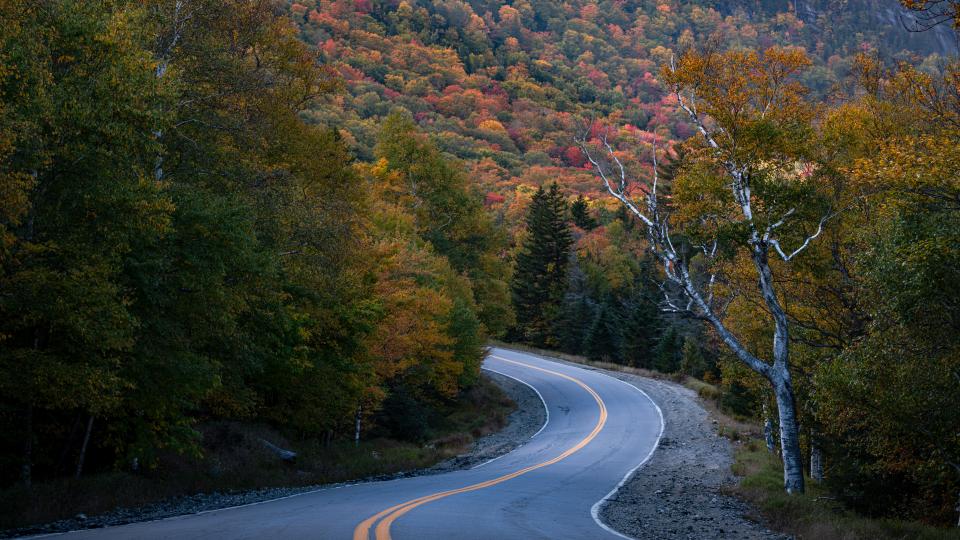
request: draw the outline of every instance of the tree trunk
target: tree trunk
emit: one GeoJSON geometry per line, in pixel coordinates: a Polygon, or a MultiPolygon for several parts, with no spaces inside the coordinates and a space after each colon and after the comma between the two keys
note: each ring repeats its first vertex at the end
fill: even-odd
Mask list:
{"type": "Polygon", "coordinates": [[[775,452],[776,447],[772,420],[769,415],[766,404],[763,405],[764,429],[764,436],[766,445],[768,452],[772,453],[775,452]]]}
{"type": "Polygon", "coordinates": [[[77,415],[66,440],[55,469],[58,474],[65,469],[67,459],[71,449],[73,441],[80,426],[82,419],[82,411],[77,413],[77,415]]]}
{"type": "Polygon", "coordinates": [[[361,425],[362,405],[358,405],[356,414],[355,427],[355,446],[359,445],[361,430],[361,425]]]}
{"type": "Polygon", "coordinates": [[[804,493],[804,482],[801,451],[799,441],[794,399],[789,373],[781,372],[772,376],[779,415],[781,451],[783,460],[784,472],[784,487],[788,494],[804,493]]]}
{"type": "Polygon", "coordinates": [[[24,444],[24,450],[22,470],[22,479],[25,487],[29,490],[32,486],[32,460],[33,438],[33,405],[32,403],[27,406],[26,413],[26,432],[24,444]]]}
{"type": "Polygon", "coordinates": [[[813,481],[817,483],[821,483],[824,477],[822,452],[819,446],[813,441],[811,442],[810,461],[810,476],[813,481]]]}
{"type": "Polygon", "coordinates": [[[75,478],[79,479],[82,473],[89,441],[93,425],[94,417],[90,414],[87,424],[86,429],[81,447],[76,470],[75,478]]]}

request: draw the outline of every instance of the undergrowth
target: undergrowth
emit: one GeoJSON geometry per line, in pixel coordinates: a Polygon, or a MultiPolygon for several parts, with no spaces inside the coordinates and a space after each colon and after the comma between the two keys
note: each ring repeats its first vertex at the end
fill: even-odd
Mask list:
{"type": "Polygon", "coordinates": [[[0,491],[0,531],[72,517],[80,513],[91,515],[121,507],[134,508],[185,495],[336,483],[425,468],[469,450],[476,439],[501,429],[517,405],[493,383],[483,376],[480,382],[449,406],[431,427],[428,439],[423,445],[380,437],[362,441],[356,447],[351,440],[325,444],[318,439],[300,440],[286,437],[270,427],[232,422],[216,422],[197,426],[203,437],[204,456],[198,459],[172,453],[162,457],[156,469],[137,472],[119,471],[87,475],[79,479],[68,478],[35,483],[30,490],[17,486],[0,491]],[[278,446],[295,450],[299,454],[293,463],[283,462],[267,449],[261,439],[265,439],[278,446]]]}

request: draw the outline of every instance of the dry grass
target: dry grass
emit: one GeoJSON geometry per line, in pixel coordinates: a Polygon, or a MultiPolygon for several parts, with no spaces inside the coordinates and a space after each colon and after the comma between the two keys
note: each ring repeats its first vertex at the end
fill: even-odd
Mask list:
{"type": "Polygon", "coordinates": [[[914,522],[864,517],[846,509],[833,498],[824,487],[808,481],[808,492],[802,495],[788,495],[783,491],[782,466],[777,456],[767,452],[762,439],[762,427],[753,420],[728,414],[719,407],[721,388],[691,377],[669,375],[653,371],[615,364],[590,361],[583,357],[554,352],[516,344],[493,343],[493,345],[532,353],[598,368],[679,383],[696,392],[720,435],[733,440],[736,449],[733,472],[742,478],[739,485],[729,489],[728,493],[750,502],[760,513],[759,517],[772,529],[792,535],[801,540],[876,540],[883,539],[960,540],[960,529],[942,529],[914,522]]]}
{"type": "Polygon", "coordinates": [[[782,467],[778,458],[767,451],[761,439],[752,439],[738,447],[735,456],[734,472],[743,477],[740,485],[732,489],[731,493],[752,503],[760,512],[765,520],[773,529],[793,535],[799,539],[849,540],[903,539],[936,540],[960,540],[960,529],[942,529],[918,523],[891,519],[874,519],[862,516],[846,509],[831,496],[823,486],[807,481],[807,493],[800,495],[788,495],[783,491],[782,467]]]}
{"type": "Polygon", "coordinates": [[[425,468],[469,450],[475,439],[501,429],[516,406],[495,384],[483,377],[480,383],[447,409],[441,421],[433,429],[433,437],[424,445],[382,438],[362,441],[358,447],[348,440],[325,445],[318,440],[289,440],[267,426],[228,422],[213,422],[198,427],[203,435],[204,457],[199,460],[175,454],[164,455],[158,469],[137,474],[129,472],[110,472],[88,475],[78,480],[64,479],[36,483],[31,491],[16,486],[0,491],[0,530],[53,521],[82,513],[93,515],[121,507],[137,507],[183,495],[335,483],[425,468]],[[261,438],[298,452],[296,464],[283,463],[262,445],[261,438]]]}
{"type": "Polygon", "coordinates": [[[761,435],[762,431],[756,423],[748,419],[736,417],[728,414],[719,408],[719,402],[721,395],[721,389],[714,385],[689,376],[677,374],[667,374],[656,371],[613,363],[592,361],[581,356],[540,349],[522,344],[505,343],[493,341],[491,345],[508,349],[512,349],[558,359],[591,367],[630,374],[680,384],[696,392],[717,428],[719,433],[733,440],[741,440],[761,435]]]}

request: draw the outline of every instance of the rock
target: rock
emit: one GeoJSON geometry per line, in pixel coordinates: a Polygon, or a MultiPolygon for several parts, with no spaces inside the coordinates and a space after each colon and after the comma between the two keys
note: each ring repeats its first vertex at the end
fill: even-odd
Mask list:
{"type": "Polygon", "coordinates": [[[293,461],[297,458],[297,453],[293,451],[281,448],[273,444],[266,440],[261,438],[260,440],[264,446],[284,461],[293,461]]]}

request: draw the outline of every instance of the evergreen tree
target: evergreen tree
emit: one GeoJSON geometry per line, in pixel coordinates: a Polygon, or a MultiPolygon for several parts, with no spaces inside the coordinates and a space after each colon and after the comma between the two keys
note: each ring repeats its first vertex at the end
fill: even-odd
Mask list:
{"type": "Polygon", "coordinates": [[[571,206],[571,213],[574,224],[581,229],[589,231],[595,229],[598,225],[597,220],[590,215],[588,206],[585,198],[580,194],[571,206]]]}
{"type": "Polygon", "coordinates": [[[662,336],[656,348],[653,368],[664,373],[674,373],[678,371],[681,364],[683,344],[683,337],[679,335],[675,328],[671,325],[662,336]]]}
{"type": "Polygon", "coordinates": [[[564,293],[566,289],[569,253],[573,241],[571,232],[565,218],[567,210],[566,203],[557,185],[553,184],[547,191],[542,187],[535,194],[527,215],[527,237],[516,260],[516,267],[512,285],[513,300],[517,317],[515,337],[538,346],[555,346],[559,345],[554,326],[559,319],[564,293]]]}
{"type": "Polygon", "coordinates": [[[623,363],[623,320],[618,312],[617,307],[609,299],[601,304],[589,329],[584,338],[583,347],[584,354],[591,360],[619,363],[623,363]]]}
{"type": "Polygon", "coordinates": [[[581,354],[585,335],[589,327],[584,323],[594,320],[596,313],[596,303],[591,297],[587,287],[586,278],[577,257],[571,257],[570,275],[568,287],[564,300],[561,317],[556,330],[561,350],[570,354],[581,354]]]}
{"type": "Polygon", "coordinates": [[[693,377],[702,378],[708,367],[706,359],[705,359],[700,346],[694,338],[688,336],[684,341],[682,349],[682,358],[680,367],[680,371],[684,374],[693,377]]]}

